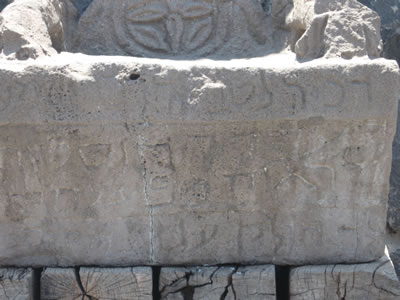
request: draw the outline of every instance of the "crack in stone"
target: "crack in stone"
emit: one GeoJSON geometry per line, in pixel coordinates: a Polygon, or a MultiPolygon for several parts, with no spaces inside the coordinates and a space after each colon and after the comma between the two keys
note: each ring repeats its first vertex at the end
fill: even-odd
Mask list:
{"type": "MultiPolygon", "coordinates": [[[[154,225],[153,206],[150,201],[150,198],[148,194],[148,186],[149,186],[147,178],[147,174],[146,161],[144,153],[144,148],[145,138],[141,133],[139,136],[138,149],[140,160],[143,166],[143,171],[142,173],[144,186],[143,190],[145,201],[149,207],[150,214],[150,218],[149,222],[150,224],[149,236],[150,244],[150,260],[153,264],[155,262],[154,253],[154,244],[153,240],[154,230],[154,225]]],[[[124,124],[124,128],[125,128],[129,135],[133,137],[133,135],[130,129],[127,120],[124,124]]],[[[149,123],[144,120],[142,124],[141,123],[142,128],[148,127],[149,123]]]]}
{"type": "Polygon", "coordinates": [[[344,284],[344,293],[342,298],[341,296],[341,300],[346,300],[347,290],[347,280],[344,284]]]}
{"type": "Polygon", "coordinates": [[[144,193],[145,201],[149,207],[150,213],[150,228],[149,232],[150,246],[150,258],[151,262],[155,262],[154,255],[154,244],[153,244],[154,226],[153,206],[150,202],[150,199],[148,193],[148,183],[147,174],[146,161],[143,148],[144,148],[144,137],[140,134],[139,141],[139,153],[141,160],[143,164],[143,169],[144,189],[144,193]]]}
{"type": "Polygon", "coordinates": [[[229,288],[231,288],[233,294],[234,300],[237,300],[236,293],[233,283],[233,275],[237,272],[238,268],[238,266],[235,266],[232,271],[228,276],[228,282],[227,286],[226,286],[224,291],[221,295],[219,300],[225,300],[229,292],[229,288]]]}
{"type": "Polygon", "coordinates": [[[3,278],[0,278],[0,284],[3,290],[4,294],[4,296],[5,296],[7,300],[10,300],[9,296],[7,294],[6,287],[5,289],[3,278]]]}
{"type": "Polygon", "coordinates": [[[337,293],[338,299],[342,299],[341,296],[340,283],[341,285],[341,274],[339,271],[336,282],[337,286],[336,295],[337,293]]]}
{"type": "Polygon", "coordinates": [[[222,267],[218,266],[210,275],[208,281],[202,284],[194,285],[190,285],[189,283],[190,277],[195,274],[192,271],[188,272],[186,272],[184,276],[180,277],[179,277],[174,280],[169,284],[165,285],[160,291],[161,296],[162,294],[166,288],[171,287],[178,282],[182,280],[186,280],[186,286],[183,287],[175,291],[171,292],[169,292],[165,295],[162,296],[166,298],[169,294],[173,294],[182,293],[183,299],[186,300],[193,300],[194,293],[196,288],[200,288],[208,285],[212,285],[214,281],[213,278],[216,273],[222,267]]]}
{"type": "Polygon", "coordinates": [[[80,275],[80,269],[81,268],[78,267],[74,268],[74,273],[77,284],[82,293],[82,299],[80,300],[85,300],[85,298],[88,298],[90,300],[98,300],[98,299],[88,294],[83,286],[80,275]]]}

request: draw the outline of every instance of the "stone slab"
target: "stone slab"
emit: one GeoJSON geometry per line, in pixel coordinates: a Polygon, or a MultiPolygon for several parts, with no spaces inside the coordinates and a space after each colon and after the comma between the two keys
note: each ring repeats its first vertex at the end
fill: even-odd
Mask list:
{"type": "Polygon", "coordinates": [[[103,299],[138,300],[152,300],[152,272],[151,268],[145,267],[134,267],[132,268],[82,268],[78,269],[68,268],[64,269],[46,268],[43,272],[41,278],[41,299],[45,300],[56,299],[74,299],[85,298],[102,300],[103,299]]]}
{"type": "Polygon", "coordinates": [[[371,261],[382,256],[384,247],[385,214],[398,93],[398,69],[395,63],[380,59],[316,60],[306,63],[297,63],[293,54],[232,61],[183,61],[62,54],[45,59],[22,62],[1,60],[0,68],[0,142],[1,164],[0,265],[35,265],[58,266],[91,265],[112,266],[241,263],[282,263],[297,264],[371,261]]]}
{"type": "Polygon", "coordinates": [[[342,299],[389,300],[400,299],[400,283],[396,275],[392,262],[388,256],[384,256],[380,260],[366,264],[344,265],[306,266],[298,267],[291,270],[290,277],[290,299],[294,300],[323,299],[342,299]]]}
{"type": "Polygon", "coordinates": [[[160,293],[161,299],[172,300],[178,300],[191,299],[195,300],[210,299],[224,299],[228,300],[232,299],[249,299],[247,300],[275,299],[275,275],[274,266],[270,265],[262,266],[236,267],[208,267],[186,268],[162,268],[160,275],[160,293]]]}
{"type": "Polygon", "coordinates": [[[6,269],[0,269],[0,299],[3,300],[13,299],[14,300],[22,300],[31,299],[32,295],[32,269],[24,269],[8,268],[6,269]]]}

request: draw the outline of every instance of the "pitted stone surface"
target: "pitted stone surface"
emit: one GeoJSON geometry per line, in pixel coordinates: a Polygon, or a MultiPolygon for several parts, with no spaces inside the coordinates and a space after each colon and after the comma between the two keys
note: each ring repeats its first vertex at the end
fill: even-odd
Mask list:
{"type": "Polygon", "coordinates": [[[263,266],[235,267],[208,267],[186,268],[162,268],[160,276],[160,291],[161,299],[172,300],[178,300],[191,299],[195,300],[216,299],[235,299],[264,300],[275,299],[275,275],[274,266],[269,265],[263,266]]]}
{"type": "Polygon", "coordinates": [[[31,299],[32,293],[31,294],[32,280],[32,269],[22,269],[8,268],[6,269],[0,269],[0,299],[5,299],[22,300],[31,299]]]}
{"type": "Polygon", "coordinates": [[[65,269],[56,269],[48,268],[43,271],[41,279],[41,299],[45,300],[56,299],[95,299],[102,300],[108,299],[131,300],[152,300],[152,273],[151,268],[141,267],[135,267],[133,268],[87,268],[73,269],[69,268],[65,269]]]}
{"type": "Polygon", "coordinates": [[[61,266],[82,265],[182,264],[251,263],[284,263],[297,264],[371,261],[382,256],[385,225],[385,210],[398,92],[392,88],[398,84],[397,65],[383,60],[329,60],[299,64],[291,55],[227,62],[206,61],[196,62],[162,61],[153,59],[92,57],[81,55],[64,54],[34,62],[1,62],[0,81],[4,92],[0,96],[1,195],[0,264],[61,266]]]}
{"type": "Polygon", "coordinates": [[[385,256],[378,261],[366,264],[352,265],[304,266],[292,269],[290,276],[290,299],[296,300],[321,299],[359,299],[384,300],[399,299],[400,295],[400,283],[397,277],[392,263],[388,257],[385,256]]]}

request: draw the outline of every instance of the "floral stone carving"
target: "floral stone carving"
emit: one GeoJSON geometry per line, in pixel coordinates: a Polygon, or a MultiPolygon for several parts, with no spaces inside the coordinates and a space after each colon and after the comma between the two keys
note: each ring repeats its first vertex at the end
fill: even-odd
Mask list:
{"type": "Polygon", "coordinates": [[[121,54],[139,56],[174,56],[178,55],[205,56],[228,51],[235,54],[252,52],[265,50],[268,35],[267,16],[258,0],[251,1],[245,0],[234,1],[198,0],[191,1],[181,0],[147,0],[115,1],[99,0],[93,2],[80,20],[77,47],[80,51],[92,54],[97,54],[112,50],[115,55],[116,47],[121,54]],[[110,25],[104,27],[105,23],[110,25]],[[264,45],[263,50],[260,45],[264,45]]]}

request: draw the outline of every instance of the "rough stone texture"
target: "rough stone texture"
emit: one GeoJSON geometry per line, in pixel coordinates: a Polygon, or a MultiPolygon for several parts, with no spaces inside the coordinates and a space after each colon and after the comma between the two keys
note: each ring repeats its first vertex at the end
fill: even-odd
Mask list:
{"type": "Polygon", "coordinates": [[[388,256],[385,256],[378,261],[366,264],[352,265],[305,266],[292,269],[290,275],[290,299],[294,300],[309,299],[360,299],[381,300],[400,299],[400,283],[396,275],[393,265],[388,256]]]}
{"type": "MultiPolygon", "coordinates": [[[[354,0],[342,0],[338,1],[324,0],[293,0],[293,9],[286,19],[286,23],[292,30],[293,41],[292,44],[299,59],[311,59],[321,57],[341,57],[347,59],[357,56],[362,56],[367,55],[371,57],[378,57],[381,49],[380,32],[380,20],[376,13],[354,0]]],[[[288,1],[277,1],[277,3],[285,3],[288,1]]]]}
{"type": "Polygon", "coordinates": [[[373,9],[380,15],[382,24],[382,37],[384,44],[383,53],[382,53],[384,57],[392,59],[396,59],[400,63],[400,53],[398,50],[400,46],[400,0],[358,0],[362,3],[373,9]]]}
{"type": "Polygon", "coordinates": [[[0,19],[0,48],[2,56],[19,59],[36,58],[43,55],[51,55],[57,53],[56,49],[60,51],[62,48],[64,36],[63,36],[62,13],[63,7],[62,2],[55,0],[19,0],[10,4],[1,12],[0,19]]]}
{"type": "Polygon", "coordinates": [[[20,269],[10,268],[8,269],[0,269],[0,299],[9,300],[9,299],[18,300],[22,300],[31,299],[32,271],[31,269],[20,269]]]}
{"type": "Polygon", "coordinates": [[[233,61],[177,61],[116,57],[94,57],[72,54],[63,54],[34,62],[3,61],[0,66],[0,121],[1,176],[0,265],[64,265],[207,264],[240,262],[281,263],[295,264],[370,261],[383,255],[386,203],[397,100],[398,71],[396,64],[379,59],[329,60],[305,63],[296,62],[293,54],[233,61]]]}
{"type": "Polygon", "coordinates": [[[178,300],[191,299],[195,300],[216,299],[223,299],[230,300],[237,299],[262,300],[275,299],[275,271],[271,264],[266,266],[236,267],[208,267],[186,268],[162,268],[160,276],[160,291],[161,299],[172,300],[178,300]]]}
{"type": "Polygon", "coordinates": [[[113,269],[103,268],[58,269],[48,268],[43,271],[41,279],[41,300],[62,299],[95,299],[102,300],[108,299],[131,300],[152,300],[152,273],[151,268],[141,267],[134,268],[117,268],[113,269]]]}

